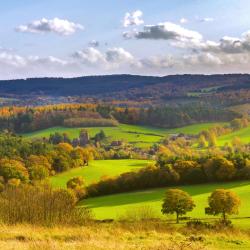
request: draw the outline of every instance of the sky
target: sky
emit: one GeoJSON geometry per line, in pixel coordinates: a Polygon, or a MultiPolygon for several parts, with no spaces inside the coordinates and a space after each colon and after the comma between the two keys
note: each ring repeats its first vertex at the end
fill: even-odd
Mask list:
{"type": "Polygon", "coordinates": [[[11,79],[35,77],[75,77],[89,75],[120,74],[160,75],[181,74],[250,73],[250,0],[128,0],[124,1],[118,0],[21,0],[9,0],[0,2],[1,13],[0,18],[0,79],[11,79]]]}

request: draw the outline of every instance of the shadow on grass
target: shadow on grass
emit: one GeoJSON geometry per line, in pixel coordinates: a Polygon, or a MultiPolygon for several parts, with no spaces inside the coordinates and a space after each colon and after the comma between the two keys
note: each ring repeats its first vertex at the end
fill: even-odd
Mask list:
{"type": "Polygon", "coordinates": [[[220,188],[231,189],[242,187],[250,185],[249,181],[240,182],[218,183],[214,183],[194,185],[190,185],[174,187],[167,187],[154,189],[150,189],[142,191],[122,193],[111,195],[102,196],[88,199],[80,202],[79,205],[85,205],[90,208],[110,207],[134,204],[140,205],[140,203],[161,202],[164,196],[166,189],[171,188],[178,188],[183,190],[187,192],[194,197],[199,195],[208,194],[215,190],[220,188]]]}

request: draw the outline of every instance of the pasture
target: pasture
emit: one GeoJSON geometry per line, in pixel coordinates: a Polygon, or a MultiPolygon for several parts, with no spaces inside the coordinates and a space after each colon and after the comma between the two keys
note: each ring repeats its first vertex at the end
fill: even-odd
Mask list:
{"type": "MultiPolygon", "coordinates": [[[[168,135],[179,133],[190,134],[197,134],[203,130],[210,128],[221,123],[203,123],[201,124],[197,124],[186,126],[181,128],[169,129],[160,128],[144,126],[119,124],[121,125],[114,127],[92,127],[84,128],[89,131],[90,137],[92,137],[99,132],[103,130],[110,141],[115,140],[122,140],[135,145],[135,146],[143,148],[152,146],[154,143],[158,143],[161,139],[168,135]]],[[[35,138],[48,138],[52,134],[56,132],[63,133],[67,133],[71,139],[78,137],[79,133],[82,128],[53,127],[53,128],[46,129],[26,134],[21,134],[26,138],[32,139],[35,138]]]]}
{"type": "Polygon", "coordinates": [[[239,138],[242,143],[245,144],[250,143],[250,125],[249,127],[238,130],[226,135],[222,136],[218,138],[218,146],[224,146],[226,142],[227,143],[231,143],[232,141],[235,137],[239,138]]]}
{"type": "MultiPolygon", "coordinates": [[[[158,189],[153,189],[136,192],[118,194],[88,199],[80,202],[80,204],[91,208],[97,219],[106,219],[108,218],[117,219],[128,211],[132,211],[139,207],[145,207],[143,206],[151,207],[158,218],[175,219],[175,216],[163,216],[161,213],[161,206],[164,195],[167,188],[156,188],[158,189]]],[[[250,205],[249,201],[250,193],[250,181],[246,181],[240,182],[219,183],[192,185],[177,187],[191,194],[196,204],[195,209],[186,215],[193,218],[197,218],[206,220],[210,220],[215,217],[209,215],[205,215],[204,210],[207,205],[207,199],[211,192],[219,188],[224,188],[232,190],[238,194],[242,202],[239,214],[231,216],[235,225],[245,228],[250,227],[250,205]]]]}
{"type": "Polygon", "coordinates": [[[74,177],[81,176],[83,177],[87,185],[94,182],[98,181],[101,177],[106,176],[112,177],[113,176],[117,176],[125,172],[136,171],[148,165],[153,161],[145,160],[139,160],[128,159],[124,160],[105,160],[91,161],[88,166],[80,168],[75,168],[63,173],[57,175],[50,178],[51,183],[53,187],[65,188],[68,180],[74,177]]]}

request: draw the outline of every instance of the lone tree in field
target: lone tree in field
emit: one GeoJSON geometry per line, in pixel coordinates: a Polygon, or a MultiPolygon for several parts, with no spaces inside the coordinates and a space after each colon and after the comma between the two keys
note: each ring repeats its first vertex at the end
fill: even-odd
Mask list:
{"type": "Polygon", "coordinates": [[[227,217],[227,215],[238,214],[238,210],[240,205],[240,198],[233,192],[228,190],[222,189],[217,189],[212,193],[208,199],[209,206],[205,209],[205,213],[208,214],[213,215],[217,215],[221,214],[223,219],[223,221],[225,221],[227,217]]]}
{"type": "Polygon", "coordinates": [[[163,214],[176,214],[176,222],[179,223],[179,217],[180,215],[184,215],[188,212],[192,211],[195,206],[195,205],[191,196],[187,193],[181,190],[177,189],[171,189],[167,190],[162,206],[162,210],[161,210],[163,214]]]}

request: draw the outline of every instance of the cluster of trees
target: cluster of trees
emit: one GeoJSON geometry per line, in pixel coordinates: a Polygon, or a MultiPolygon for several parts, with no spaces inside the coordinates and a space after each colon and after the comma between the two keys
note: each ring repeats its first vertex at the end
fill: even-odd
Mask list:
{"type": "MultiPolygon", "coordinates": [[[[221,189],[216,189],[208,198],[208,207],[205,208],[205,213],[207,214],[216,216],[221,214],[224,223],[227,219],[227,215],[238,214],[240,204],[240,200],[238,196],[233,192],[229,190],[221,189]]],[[[179,223],[180,216],[184,215],[188,212],[192,211],[195,207],[195,204],[191,196],[187,192],[177,189],[169,189],[166,193],[163,202],[162,206],[162,210],[161,210],[163,214],[176,214],[176,222],[179,223]]]]}
{"type": "Polygon", "coordinates": [[[7,130],[19,133],[29,132],[56,126],[80,127],[97,126],[117,126],[118,122],[129,124],[149,125],[153,126],[169,128],[181,127],[187,125],[196,123],[218,121],[229,121],[236,119],[231,125],[235,128],[243,125],[239,119],[241,115],[233,111],[224,109],[216,108],[207,104],[199,103],[191,103],[186,105],[170,106],[151,106],[144,108],[123,108],[115,106],[102,104],[98,105],[94,104],[67,104],[53,105],[38,107],[4,107],[0,109],[0,130],[7,130]]]}
{"type": "Polygon", "coordinates": [[[122,123],[133,124],[148,125],[160,127],[171,128],[180,127],[191,124],[205,122],[209,122],[230,121],[236,118],[240,118],[240,115],[234,112],[233,111],[215,108],[206,104],[207,105],[199,104],[188,104],[190,105],[168,106],[163,107],[159,106],[158,107],[142,108],[117,108],[113,111],[113,115],[118,121],[122,123]]]}
{"type": "Polygon", "coordinates": [[[237,118],[230,121],[229,125],[221,126],[216,126],[211,128],[207,130],[203,130],[199,135],[198,141],[199,147],[203,148],[208,146],[209,147],[213,147],[217,145],[217,137],[223,135],[231,133],[240,129],[245,128],[249,126],[249,120],[245,117],[241,118],[237,118]]]}
{"type": "Polygon", "coordinates": [[[41,129],[49,128],[55,126],[62,126],[64,125],[72,127],[79,126],[93,126],[91,125],[100,126],[115,126],[117,123],[108,116],[103,118],[101,114],[97,110],[98,106],[93,104],[62,104],[58,105],[53,105],[38,107],[4,107],[0,109],[0,130],[8,130],[13,132],[20,133],[29,132],[41,129]]]}
{"type": "Polygon", "coordinates": [[[60,143],[66,143],[71,144],[74,148],[79,146],[84,147],[89,146],[87,147],[92,147],[92,151],[94,151],[94,158],[98,160],[111,159],[127,159],[134,158],[141,159],[141,158],[145,159],[145,156],[143,156],[143,150],[137,149],[136,153],[132,145],[130,145],[123,143],[117,146],[114,146],[107,140],[108,138],[103,130],[94,135],[91,139],[86,129],[81,129],[78,138],[70,139],[67,133],[62,133],[56,132],[50,135],[49,139],[44,138],[43,140],[54,145],[58,145],[60,143]]]}
{"type": "Polygon", "coordinates": [[[20,184],[20,182],[25,183],[40,181],[51,175],[68,170],[71,168],[87,165],[89,160],[93,159],[95,152],[94,148],[88,147],[84,148],[80,147],[73,148],[69,143],[59,143],[58,145],[54,145],[41,141],[29,141],[17,136],[13,136],[9,134],[0,134],[0,187],[2,190],[4,186],[10,183],[20,184]]]}
{"type": "Polygon", "coordinates": [[[184,184],[193,184],[213,182],[222,182],[234,180],[241,180],[250,179],[250,154],[243,154],[245,155],[238,154],[228,155],[227,157],[212,155],[206,155],[208,156],[194,159],[178,159],[170,158],[163,154],[159,154],[156,166],[151,165],[142,169],[137,172],[130,172],[119,175],[121,176],[110,178],[102,178],[99,182],[92,184],[86,188],[86,197],[90,197],[125,192],[145,189],[150,188],[169,186],[184,184]]]}
{"type": "Polygon", "coordinates": [[[118,126],[118,122],[116,120],[110,119],[98,118],[100,119],[86,118],[70,118],[64,120],[63,125],[67,127],[111,127],[118,126]]]}

